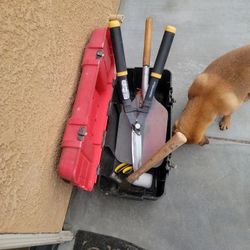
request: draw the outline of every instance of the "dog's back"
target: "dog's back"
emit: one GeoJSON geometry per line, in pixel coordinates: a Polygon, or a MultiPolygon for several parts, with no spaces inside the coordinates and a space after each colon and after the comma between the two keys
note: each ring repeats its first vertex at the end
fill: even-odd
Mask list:
{"type": "Polygon", "coordinates": [[[230,112],[232,110],[236,109],[241,103],[249,98],[250,88],[250,45],[248,45],[243,47],[239,48],[225,54],[214,61],[205,69],[203,73],[198,76],[194,81],[192,85],[189,90],[189,99],[195,96],[203,96],[209,101],[213,103],[218,109],[218,114],[222,114],[230,112]],[[225,111],[228,106],[229,111],[225,111]]]}
{"type": "Polygon", "coordinates": [[[212,75],[220,79],[222,83],[226,84],[227,86],[231,86],[232,90],[237,96],[240,100],[244,100],[246,98],[246,94],[250,92],[250,45],[242,47],[229,52],[212,62],[204,71],[205,74],[212,75]]]}

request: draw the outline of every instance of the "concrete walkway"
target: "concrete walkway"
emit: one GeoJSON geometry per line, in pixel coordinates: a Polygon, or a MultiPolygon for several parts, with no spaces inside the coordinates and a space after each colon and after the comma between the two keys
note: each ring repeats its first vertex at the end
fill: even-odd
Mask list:
{"type": "MultiPolygon", "coordinates": [[[[174,162],[178,165],[177,169],[172,170],[166,184],[166,196],[156,202],[148,201],[135,201],[106,197],[97,190],[91,193],[78,190],[74,191],[66,220],[65,227],[74,231],[81,229],[105,234],[122,238],[147,249],[156,250],[250,250],[250,144],[234,143],[224,140],[212,140],[210,144],[204,147],[186,145],[173,155],[174,162]]],[[[174,107],[174,121],[178,116],[184,107],[187,100],[187,90],[195,76],[199,73],[213,60],[225,52],[249,43],[250,39],[250,17],[249,13],[250,2],[246,0],[229,1],[225,0],[195,1],[180,0],[176,1],[153,0],[127,0],[122,2],[120,12],[127,17],[122,27],[128,67],[140,66],[142,61],[143,35],[144,22],[147,15],[151,15],[154,19],[153,47],[152,64],[155,58],[165,25],[172,24],[177,27],[177,32],[167,64],[167,68],[171,70],[173,74],[174,97],[177,101],[174,107]]],[[[229,131],[221,132],[218,128],[218,121],[209,128],[207,135],[230,139],[250,141],[250,102],[245,104],[233,116],[232,125],[229,131]]]]}

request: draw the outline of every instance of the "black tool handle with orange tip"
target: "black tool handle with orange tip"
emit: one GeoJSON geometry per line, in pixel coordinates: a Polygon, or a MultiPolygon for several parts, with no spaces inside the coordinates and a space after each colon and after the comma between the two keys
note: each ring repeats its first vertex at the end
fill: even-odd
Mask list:
{"type": "Polygon", "coordinates": [[[167,26],[164,33],[158,53],[156,59],[153,70],[152,70],[148,89],[146,95],[144,102],[144,105],[145,109],[149,109],[152,103],[152,100],[154,96],[160,77],[161,78],[167,58],[168,58],[169,53],[172,43],[173,39],[175,35],[176,29],[174,26],[167,26]]]}
{"type": "Polygon", "coordinates": [[[110,20],[109,22],[109,26],[111,38],[112,45],[114,54],[115,60],[117,79],[120,85],[123,100],[122,101],[124,106],[125,112],[130,110],[127,109],[131,108],[131,104],[129,88],[127,77],[127,73],[128,75],[126,64],[124,51],[122,38],[121,29],[120,30],[121,23],[117,20],[110,20]]]}

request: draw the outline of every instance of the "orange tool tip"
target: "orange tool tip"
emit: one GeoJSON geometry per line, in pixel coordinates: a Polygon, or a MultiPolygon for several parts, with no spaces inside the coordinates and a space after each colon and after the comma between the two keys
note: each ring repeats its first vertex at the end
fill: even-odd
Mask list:
{"type": "Polygon", "coordinates": [[[109,23],[109,28],[111,28],[120,27],[121,25],[120,21],[118,20],[110,20],[109,23]]]}
{"type": "Polygon", "coordinates": [[[169,25],[167,27],[166,25],[165,31],[170,32],[175,34],[176,32],[176,27],[169,25]]]}

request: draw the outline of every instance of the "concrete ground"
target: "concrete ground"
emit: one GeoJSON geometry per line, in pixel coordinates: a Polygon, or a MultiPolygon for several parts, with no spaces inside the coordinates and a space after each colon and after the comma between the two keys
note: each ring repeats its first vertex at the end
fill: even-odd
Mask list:
{"type": "MultiPolygon", "coordinates": [[[[246,250],[250,249],[250,145],[245,143],[232,143],[225,140],[217,141],[211,140],[209,145],[203,147],[186,145],[173,154],[174,162],[178,165],[177,169],[172,170],[166,184],[166,196],[155,202],[149,201],[134,201],[105,196],[97,190],[91,193],[79,190],[75,190],[73,194],[65,223],[65,227],[74,231],[82,229],[122,238],[147,249],[154,250],[246,250]]],[[[154,18],[153,48],[152,65],[156,55],[165,24],[174,24],[178,29],[166,67],[172,71],[173,75],[174,96],[177,101],[174,107],[174,119],[178,117],[187,100],[187,90],[193,79],[200,72],[213,60],[225,52],[249,43],[250,39],[249,27],[250,19],[249,11],[250,2],[246,0],[229,1],[225,0],[196,1],[186,0],[172,1],[168,0],[126,0],[121,3],[120,12],[126,16],[122,29],[128,67],[141,66],[142,56],[144,19],[150,15],[154,18]]],[[[250,140],[250,102],[245,104],[234,114],[230,130],[222,133],[218,128],[218,119],[208,130],[208,135],[239,140],[250,140]]],[[[61,249],[70,249],[70,244],[61,246],[61,249]]]]}

